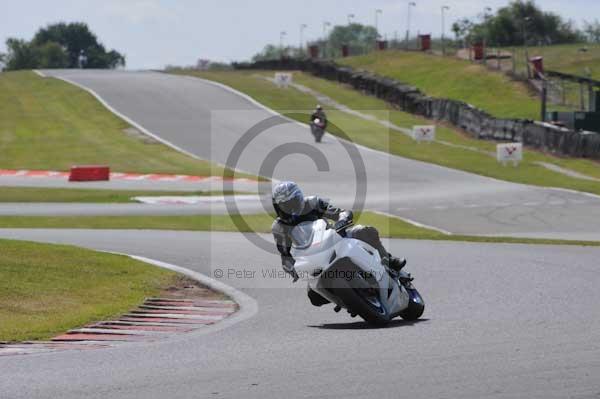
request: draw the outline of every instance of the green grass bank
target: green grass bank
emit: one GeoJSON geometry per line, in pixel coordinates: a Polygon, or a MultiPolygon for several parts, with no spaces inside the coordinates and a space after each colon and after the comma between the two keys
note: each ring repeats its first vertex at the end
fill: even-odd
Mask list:
{"type": "Polygon", "coordinates": [[[102,253],[70,246],[42,244],[18,241],[0,240],[0,341],[15,341],[45,339],[72,328],[119,315],[140,304],[146,297],[156,295],[171,284],[177,276],[173,273],[123,256],[102,253]]]}

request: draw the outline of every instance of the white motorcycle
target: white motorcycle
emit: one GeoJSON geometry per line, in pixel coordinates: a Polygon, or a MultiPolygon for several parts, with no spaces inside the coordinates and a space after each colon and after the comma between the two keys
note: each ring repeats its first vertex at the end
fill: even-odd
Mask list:
{"type": "Polygon", "coordinates": [[[291,233],[292,243],[291,254],[295,260],[294,268],[298,277],[308,282],[308,287],[334,304],[336,312],[345,307],[352,317],[358,315],[370,324],[383,325],[395,317],[399,316],[406,320],[416,320],[424,313],[424,301],[412,282],[411,275],[403,271],[396,272],[387,268],[383,263],[377,250],[365,242],[345,237],[344,232],[348,225],[342,227],[337,230],[322,219],[311,222],[303,222],[294,227],[291,233]]]}

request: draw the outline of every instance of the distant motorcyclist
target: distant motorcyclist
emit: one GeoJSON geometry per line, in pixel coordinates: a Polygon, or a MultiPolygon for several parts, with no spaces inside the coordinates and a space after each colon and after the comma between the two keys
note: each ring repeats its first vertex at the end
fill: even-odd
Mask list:
{"type": "Polygon", "coordinates": [[[313,123],[318,119],[319,121],[319,125],[321,125],[324,131],[326,129],[327,125],[327,117],[321,105],[317,105],[314,112],[311,115],[310,121],[313,123]]]}
{"type": "Polygon", "coordinates": [[[327,117],[321,106],[317,105],[316,109],[311,115],[311,121],[310,125],[311,131],[317,143],[321,142],[323,136],[327,127],[327,117]]]}
{"type": "MultiPolygon", "coordinates": [[[[278,184],[273,188],[272,201],[277,217],[272,226],[272,230],[277,248],[281,256],[282,266],[286,272],[297,278],[294,268],[294,260],[291,254],[292,241],[291,236],[292,229],[299,223],[321,219],[328,219],[334,221],[336,230],[345,226],[350,226],[344,230],[347,237],[363,241],[375,248],[379,253],[383,263],[393,270],[399,271],[406,264],[406,260],[397,258],[388,253],[381,242],[377,229],[370,226],[357,225],[351,226],[353,222],[353,212],[331,205],[328,200],[315,196],[305,197],[297,184],[293,182],[287,181],[278,184]]],[[[313,291],[309,290],[308,295],[313,305],[319,306],[330,302],[313,291]]]]}

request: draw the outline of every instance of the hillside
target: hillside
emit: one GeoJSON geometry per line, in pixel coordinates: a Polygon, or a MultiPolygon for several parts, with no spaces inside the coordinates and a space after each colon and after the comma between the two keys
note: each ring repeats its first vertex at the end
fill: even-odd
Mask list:
{"type": "Polygon", "coordinates": [[[482,66],[454,58],[437,56],[416,52],[395,51],[374,52],[367,55],[338,59],[338,63],[360,69],[369,70],[381,75],[388,76],[417,87],[427,94],[436,97],[449,98],[464,101],[487,111],[495,116],[503,118],[520,118],[535,119],[539,118],[539,101],[531,95],[524,84],[510,80],[507,76],[501,73],[491,71],[482,66]]]}

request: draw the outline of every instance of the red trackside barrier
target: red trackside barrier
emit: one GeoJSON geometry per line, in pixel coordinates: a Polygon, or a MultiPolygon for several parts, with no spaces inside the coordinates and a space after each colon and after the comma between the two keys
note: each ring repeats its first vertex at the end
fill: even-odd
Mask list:
{"type": "Polygon", "coordinates": [[[69,181],[108,181],[110,178],[110,170],[108,166],[96,165],[83,165],[81,166],[72,166],[70,172],[69,181]]]}
{"type": "Polygon", "coordinates": [[[473,47],[474,57],[475,60],[483,60],[485,56],[485,48],[483,43],[475,43],[473,47]]]}
{"type": "Polygon", "coordinates": [[[342,57],[348,57],[350,52],[349,47],[348,45],[342,45],[341,52],[342,50],[342,57]]]}
{"type": "Polygon", "coordinates": [[[419,36],[421,48],[421,51],[427,51],[431,50],[431,34],[422,34],[420,35],[419,36]]]}
{"type": "Polygon", "coordinates": [[[536,57],[535,57],[530,60],[534,67],[534,75],[537,79],[541,79],[544,73],[544,69],[543,58],[542,56],[538,56],[536,57]]]}

